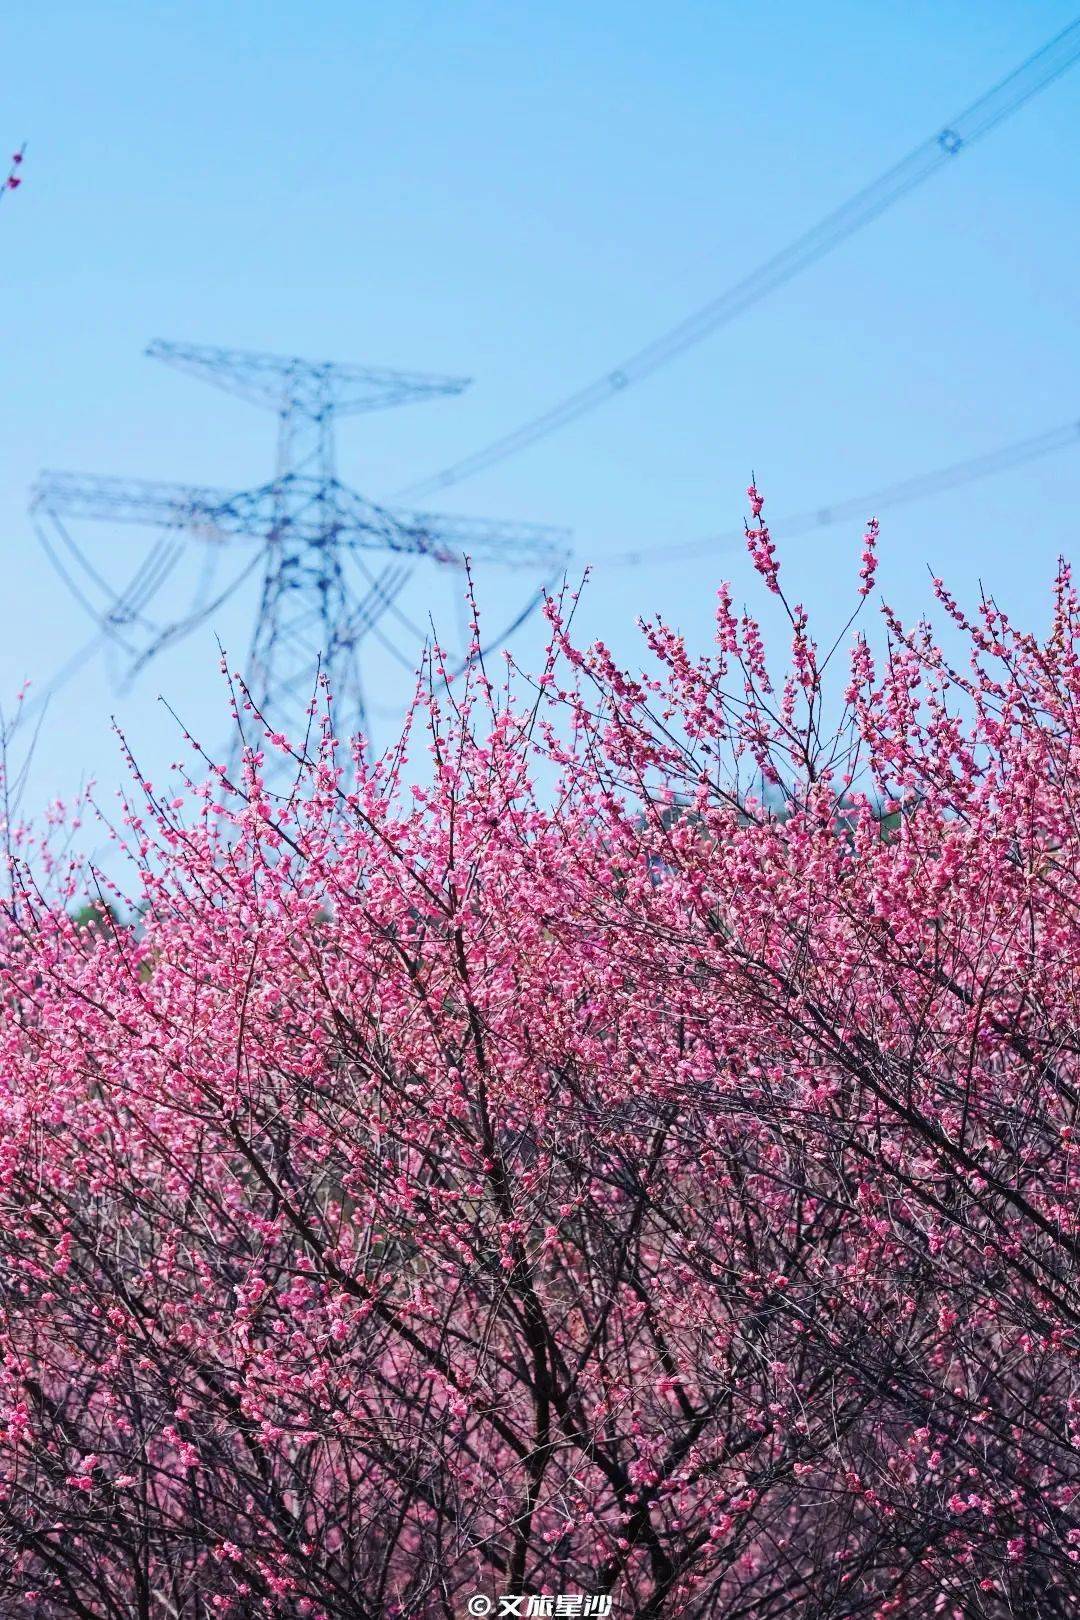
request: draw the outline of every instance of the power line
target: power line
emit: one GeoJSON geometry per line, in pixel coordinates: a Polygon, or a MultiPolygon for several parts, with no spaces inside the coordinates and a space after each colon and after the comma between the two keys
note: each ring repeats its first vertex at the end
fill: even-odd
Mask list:
{"type": "MultiPolygon", "coordinates": [[[[984,454],[903,480],[868,493],[770,521],[770,528],[787,539],[831,526],[850,518],[861,521],[885,509],[918,501],[1020,466],[1064,449],[1080,447],[1080,420],[1075,420],[1037,435],[1016,441],[984,454]]],[[[732,530],[689,542],[643,548],[600,559],[603,566],[631,566],[691,558],[742,542],[745,530],[732,530]]]]}
{"type": "Polygon", "coordinates": [[[1075,20],[999,83],[900,161],[730,288],[613,368],[545,411],[436,474],[397,492],[397,497],[425,495],[460,482],[522,450],[587,413],[646,377],[815,263],[918,186],[1066,72],[1080,56],[1080,20],[1075,20]]]}

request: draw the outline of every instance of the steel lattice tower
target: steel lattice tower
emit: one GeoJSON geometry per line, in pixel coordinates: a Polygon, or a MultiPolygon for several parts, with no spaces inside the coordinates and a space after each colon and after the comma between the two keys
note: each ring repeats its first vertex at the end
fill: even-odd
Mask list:
{"type": "Polygon", "coordinates": [[[468,557],[529,571],[535,576],[526,612],[568,557],[567,532],[546,526],[465,519],[380,507],[340,482],[336,467],[335,425],[337,417],[462,392],[465,380],[394,372],[241,351],[156,341],[146,353],[277,414],[277,466],[271,483],[240,492],[194,486],[46,472],[36,484],[31,507],[42,542],[66,579],[95,616],[103,634],[124,649],[133,672],[209,617],[258,570],[261,574],[256,621],[245,673],[252,693],[265,711],[286,722],[311,698],[317,668],[325,670],[344,724],[366,730],[366,704],[361,672],[361,645],[389,612],[418,560],[459,572],[468,557]],[[197,603],[182,618],[156,618],[152,610],[181,554],[190,543],[226,544],[257,541],[254,555],[224,592],[197,603]],[[164,531],[123,590],[115,590],[68,530],[70,522],[84,519],[149,526],[164,531]]]}

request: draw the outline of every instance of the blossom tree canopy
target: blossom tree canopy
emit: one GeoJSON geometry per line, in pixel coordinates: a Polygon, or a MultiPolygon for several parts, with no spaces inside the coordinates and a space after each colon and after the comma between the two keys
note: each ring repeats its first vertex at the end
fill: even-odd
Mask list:
{"type": "MultiPolygon", "coordinates": [[[[785,589],[754,488],[750,554],[791,625],[790,673],[773,683],[759,626],[719,592],[714,649],[699,658],[661,621],[644,625],[652,673],[633,677],[601,646],[576,646],[571,596],[550,602],[551,645],[539,677],[493,679],[479,656],[453,681],[434,652],[401,746],[373,764],[334,741],[329,697],[304,746],[269,731],[241,688],[236,711],[251,744],[237,773],[192,767],[164,794],[138,772],[115,834],[137,876],[138,927],[124,926],[119,897],[76,919],[87,876],[12,827],[0,954],[0,1612],[14,1620],[464,1615],[473,1594],[609,1595],[612,1614],[748,1620],[1073,1615],[1080,1600],[1080,1171],[1080,601],[1062,564],[1046,639],[1017,631],[991,600],[969,620],[939,581],[934,588],[969,661],[951,663],[924,625],[909,631],[889,611],[877,659],[862,637],[822,653],[785,589]],[[407,767],[419,739],[431,768],[407,767]]],[[[873,588],[876,526],[870,526],[856,600],[873,588]]]]}

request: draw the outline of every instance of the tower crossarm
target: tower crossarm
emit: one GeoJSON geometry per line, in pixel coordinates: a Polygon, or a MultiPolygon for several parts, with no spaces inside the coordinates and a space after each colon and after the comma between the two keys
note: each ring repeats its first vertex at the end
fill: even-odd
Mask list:
{"type": "Polygon", "coordinates": [[[570,556],[570,531],[559,527],[529,523],[517,523],[393,510],[388,513],[409,542],[409,548],[430,556],[441,562],[460,565],[464,559],[516,568],[528,568],[549,576],[566,565],[570,556]]]}
{"type": "Polygon", "coordinates": [[[416,401],[424,398],[460,394],[468,385],[468,379],[338,364],[244,350],[155,340],[149,344],[146,354],[253,403],[269,407],[282,413],[295,412],[320,419],[329,412],[352,413],[416,401]]]}
{"type": "Polygon", "coordinates": [[[235,497],[228,491],[212,487],[48,471],[41,474],[33,490],[31,508],[63,518],[101,520],[164,527],[183,527],[211,523],[217,528],[230,526],[228,519],[235,497]]]}

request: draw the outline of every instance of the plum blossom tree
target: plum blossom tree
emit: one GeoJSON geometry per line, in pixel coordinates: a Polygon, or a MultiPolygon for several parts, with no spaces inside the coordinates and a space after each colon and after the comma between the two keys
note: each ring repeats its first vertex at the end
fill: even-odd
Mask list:
{"type": "MultiPolygon", "coordinates": [[[[759,626],[719,592],[714,651],[698,658],[659,620],[643,625],[653,669],[638,677],[573,639],[573,597],[550,602],[551,644],[539,677],[492,680],[480,658],[454,683],[435,652],[401,745],[374,765],[334,741],[330,701],[303,745],[269,732],[241,688],[236,713],[250,740],[239,774],[191,765],[165,794],[138,771],[114,834],[137,875],[140,928],[123,928],[103,877],[93,929],[69,916],[87,876],[11,828],[0,973],[0,1608],[14,1620],[463,1615],[472,1594],[609,1595],[613,1614],[747,1620],[1072,1615],[1080,1599],[1080,1308],[1077,1223],[1080,977],[1080,601],[1062,564],[1047,637],[1018,632],[989,599],[971,620],[935,585],[970,661],[951,663],[924,624],[908,630],[888,610],[878,662],[865,639],[821,653],[800,607],[788,603],[758,492],[751,488],[750,554],[791,625],[790,672],[773,683],[759,626]],[[293,767],[294,791],[271,791],[267,755],[293,767]],[[421,787],[405,764],[419,737],[431,756],[421,787]]],[[[856,600],[873,589],[876,526],[870,526],[856,600]]]]}

